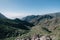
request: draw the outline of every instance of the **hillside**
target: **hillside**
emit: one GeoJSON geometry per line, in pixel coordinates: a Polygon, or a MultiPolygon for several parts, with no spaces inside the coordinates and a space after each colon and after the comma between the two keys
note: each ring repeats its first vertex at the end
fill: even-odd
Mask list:
{"type": "MultiPolygon", "coordinates": [[[[33,25],[34,27],[34,25],[25,21],[23,21],[17,18],[12,20],[13,19],[9,19],[0,17],[0,40],[3,40],[7,38],[16,37],[18,36],[26,33],[29,32],[30,29],[33,25]]],[[[3,16],[3,15],[2,14],[2,16],[3,16]]]]}
{"type": "Polygon", "coordinates": [[[44,15],[35,15],[27,16],[21,19],[23,20],[31,23],[36,24],[40,23],[40,21],[47,19],[48,20],[54,18],[60,17],[60,12],[56,12],[58,13],[52,13],[44,15]]]}
{"type": "Polygon", "coordinates": [[[0,12],[0,18],[4,18],[2,19],[8,18],[6,17],[2,14],[0,12]]]}
{"type": "MultiPolygon", "coordinates": [[[[53,40],[60,40],[60,36],[59,35],[60,35],[60,32],[59,31],[60,31],[60,13],[52,13],[52,14],[40,15],[40,16],[38,15],[34,17],[33,19],[31,19],[31,16],[29,16],[30,21],[27,22],[33,23],[35,25],[34,27],[33,26],[29,33],[26,34],[21,37],[28,35],[27,36],[33,36],[34,34],[39,34],[39,35],[49,35],[52,36],[52,38],[53,40]],[[38,18],[37,16],[39,16],[38,18]]],[[[24,18],[28,19],[27,17],[24,18]]],[[[24,19],[24,20],[26,20],[24,19]]],[[[27,21],[27,20],[26,21],[27,21]]]]}
{"type": "Polygon", "coordinates": [[[21,20],[17,18],[15,19],[14,19],[0,18],[0,40],[14,40],[20,38],[24,38],[22,39],[26,38],[31,37],[38,34],[41,35],[47,35],[52,36],[52,40],[60,40],[60,31],[59,33],[60,29],[60,13],[51,13],[53,14],[40,15],[33,15],[25,17],[21,20]]]}

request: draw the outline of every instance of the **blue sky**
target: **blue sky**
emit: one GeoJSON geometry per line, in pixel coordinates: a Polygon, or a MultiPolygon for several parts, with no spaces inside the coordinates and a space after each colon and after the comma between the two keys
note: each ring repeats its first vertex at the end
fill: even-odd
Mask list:
{"type": "Polygon", "coordinates": [[[17,18],[15,17],[19,18],[29,15],[41,15],[51,13],[60,12],[60,0],[0,0],[0,12],[6,16],[6,17],[11,18],[17,18]]]}

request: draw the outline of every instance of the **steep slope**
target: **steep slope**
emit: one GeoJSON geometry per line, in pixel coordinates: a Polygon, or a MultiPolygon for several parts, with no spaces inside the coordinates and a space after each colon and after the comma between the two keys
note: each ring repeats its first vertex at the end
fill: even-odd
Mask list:
{"type": "Polygon", "coordinates": [[[11,19],[0,19],[0,39],[6,40],[16,40],[14,39],[20,37],[21,38],[25,38],[26,36],[30,36],[29,37],[34,35],[35,34],[48,35],[53,36],[51,37],[55,37],[55,40],[60,40],[60,31],[59,33],[60,29],[60,13],[54,13],[56,14],[52,13],[54,14],[41,15],[36,15],[38,16],[34,15],[36,16],[32,15],[32,17],[30,16],[26,17],[28,18],[24,17],[27,19],[23,19],[24,21],[21,20],[17,18],[13,20],[11,19]],[[30,23],[29,24],[29,22],[30,22],[30,23]],[[34,25],[33,26],[33,24],[34,24],[34,25]],[[13,37],[14,37],[14,38],[13,39],[13,37]],[[6,38],[7,38],[8,39],[6,39],[6,38]]]}
{"type": "Polygon", "coordinates": [[[31,16],[27,16],[21,19],[29,22],[32,20],[32,19],[40,17],[40,15],[35,16],[37,15],[29,15],[31,16]]]}
{"type": "Polygon", "coordinates": [[[0,40],[5,40],[7,38],[14,37],[21,36],[21,35],[26,33],[29,32],[30,29],[33,25],[34,27],[34,25],[25,21],[23,21],[17,18],[12,20],[13,19],[9,19],[2,17],[4,18],[0,17],[0,40]]]}
{"type": "Polygon", "coordinates": [[[21,35],[27,32],[30,28],[31,27],[34,25],[27,22],[22,21],[17,19],[13,20],[9,19],[0,19],[0,38],[10,37],[14,37],[20,35],[21,35]]]}
{"type": "Polygon", "coordinates": [[[41,20],[50,19],[60,17],[60,12],[56,12],[58,13],[52,13],[44,15],[33,15],[24,17],[23,20],[31,23],[36,24],[40,23],[41,20]]]}
{"type": "Polygon", "coordinates": [[[52,39],[59,40],[60,40],[60,35],[59,37],[60,33],[60,18],[54,19],[56,18],[49,20],[44,20],[46,21],[42,22],[39,24],[33,27],[32,28],[30,32],[25,35],[32,36],[35,34],[45,35],[49,35],[52,36],[52,39]]]}
{"type": "Polygon", "coordinates": [[[24,21],[31,22],[29,23],[37,24],[42,20],[48,19],[52,19],[53,17],[54,16],[46,15],[38,15],[33,17],[31,16],[27,17],[29,16],[25,17],[24,21]]]}
{"type": "MultiPolygon", "coordinates": [[[[27,35],[28,36],[33,36],[35,34],[45,35],[49,35],[53,37],[51,38],[54,40],[60,40],[60,35],[59,37],[60,33],[59,30],[60,32],[60,13],[51,13],[53,14],[41,15],[40,17],[34,18],[29,21],[27,21],[36,25],[33,27],[32,28],[29,33],[28,33],[24,35],[21,36],[23,37],[27,35]]],[[[31,16],[30,15],[30,17],[31,17],[31,16]]]]}
{"type": "Polygon", "coordinates": [[[0,18],[1,18],[5,19],[6,17],[2,14],[0,12],[0,18]]]}

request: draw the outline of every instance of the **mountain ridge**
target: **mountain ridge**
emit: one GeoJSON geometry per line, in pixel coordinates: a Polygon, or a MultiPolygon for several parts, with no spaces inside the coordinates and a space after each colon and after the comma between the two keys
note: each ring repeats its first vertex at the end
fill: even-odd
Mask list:
{"type": "MultiPolygon", "coordinates": [[[[57,31],[60,31],[60,13],[53,13],[54,14],[38,15],[36,16],[36,15],[31,15],[31,16],[24,17],[23,19],[20,20],[19,18],[16,18],[16,19],[0,18],[0,38],[1,40],[12,40],[14,38],[14,40],[15,40],[15,38],[19,37],[19,38],[24,38],[27,37],[27,36],[30,37],[30,36],[33,36],[35,34],[37,35],[37,34],[40,34],[40,35],[50,35],[50,36],[57,37],[55,38],[56,40],[60,39],[60,36],[59,35],[60,35],[60,32],[57,31]],[[16,37],[14,38],[14,37],[16,37]],[[25,18],[26,18],[26,19],[25,18]],[[11,37],[12,37],[12,38],[11,37]],[[11,39],[10,38],[11,38],[11,39]],[[57,39],[56,38],[57,38],[57,39]]],[[[53,39],[53,38],[52,38],[53,39]]]]}
{"type": "Polygon", "coordinates": [[[60,17],[60,12],[56,12],[58,13],[54,13],[42,15],[35,15],[27,16],[21,19],[23,20],[31,23],[35,23],[37,21],[39,21],[37,20],[44,18],[42,19],[47,18],[48,19],[49,18],[53,18],[60,17]],[[35,22],[33,22],[34,20],[35,22]]]}
{"type": "Polygon", "coordinates": [[[25,21],[23,21],[17,18],[15,19],[10,19],[6,18],[3,14],[1,14],[0,21],[0,39],[2,40],[6,39],[4,38],[16,37],[19,35],[20,35],[24,34],[28,32],[33,25],[34,27],[34,25],[25,21]]]}

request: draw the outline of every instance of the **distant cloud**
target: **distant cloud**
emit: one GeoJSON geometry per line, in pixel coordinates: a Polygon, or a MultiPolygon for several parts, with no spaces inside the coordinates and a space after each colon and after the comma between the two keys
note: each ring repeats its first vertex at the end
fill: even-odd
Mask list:
{"type": "Polygon", "coordinates": [[[8,18],[14,19],[15,18],[20,18],[30,15],[42,15],[50,13],[60,12],[60,10],[59,10],[56,8],[49,9],[47,8],[45,9],[40,10],[36,11],[34,11],[30,12],[32,11],[26,12],[28,11],[17,12],[15,11],[11,12],[13,11],[3,10],[1,11],[3,15],[4,15],[8,18]]]}
{"type": "Polygon", "coordinates": [[[20,18],[24,17],[28,15],[34,15],[30,13],[18,13],[10,12],[1,13],[7,17],[8,18],[12,19],[16,18],[20,18]]]}

